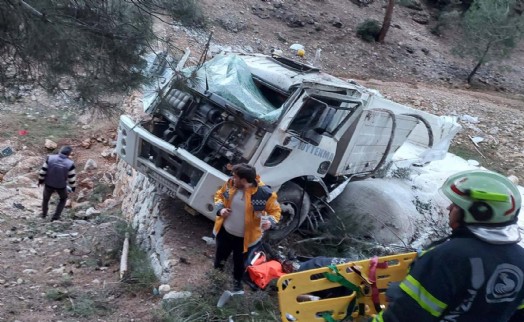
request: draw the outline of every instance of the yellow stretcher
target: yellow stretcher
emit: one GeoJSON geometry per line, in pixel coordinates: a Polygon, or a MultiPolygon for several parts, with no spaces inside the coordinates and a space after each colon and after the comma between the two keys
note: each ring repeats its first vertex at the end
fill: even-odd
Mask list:
{"type": "Polygon", "coordinates": [[[360,317],[372,317],[387,305],[385,294],[390,282],[401,282],[407,274],[409,266],[416,257],[417,253],[413,252],[341,264],[336,266],[339,274],[327,267],[287,274],[279,278],[277,285],[280,311],[282,322],[295,321],[305,322],[314,321],[330,321],[329,317],[336,321],[346,318],[349,304],[354,305],[351,315],[356,321],[360,317]],[[310,295],[315,292],[342,286],[339,282],[332,282],[322,274],[327,273],[340,279],[344,278],[356,287],[357,291],[353,291],[350,295],[332,298],[324,298],[318,299],[310,295]]]}

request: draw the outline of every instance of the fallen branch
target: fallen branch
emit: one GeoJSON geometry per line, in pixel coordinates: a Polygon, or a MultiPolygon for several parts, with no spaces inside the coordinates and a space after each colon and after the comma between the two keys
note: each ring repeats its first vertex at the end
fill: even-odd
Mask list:
{"type": "Polygon", "coordinates": [[[129,233],[125,232],[125,239],[123,244],[123,248],[121,257],[120,266],[120,279],[124,279],[123,278],[126,273],[128,269],[128,264],[127,266],[128,261],[129,243],[129,233]]]}
{"type": "Polygon", "coordinates": [[[485,159],[487,158],[483,155],[483,154],[479,149],[479,147],[477,143],[473,140],[473,137],[469,136],[470,139],[474,145],[475,150],[485,159]]]}
{"type": "Polygon", "coordinates": [[[24,1],[22,0],[18,0],[17,2],[19,6],[20,6],[24,9],[30,12],[31,14],[41,18],[46,22],[50,22],[45,15],[24,1]]]}

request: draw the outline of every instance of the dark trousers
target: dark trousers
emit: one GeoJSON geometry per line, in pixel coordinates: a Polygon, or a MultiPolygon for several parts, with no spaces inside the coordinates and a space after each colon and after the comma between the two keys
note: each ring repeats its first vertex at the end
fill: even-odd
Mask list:
{"type": "Polygon", "coordinates": [[[244,262],[243,245],[244,241],[243,237],[238,237],[230,234],[222,227],[216,237],[216,253],[214,267],[218,269],[223,269],[224,265],[232,251],[233,253],[233,275],[235,280],[240,281],[244,273],[244,262]]]}
{"type": "Polygon", "coordinates": [[[57,192],[59,196],[59,202],[56,208],[55,213],[53,216],[54,219],[59,219],[62,212],[65,206],[68,194],[66,188],[64,188],[60,189],[51,187],[45,184],[44,189],[42,207],[42,211],[44,216],[47,216],[48,210],[48,204],[52,194],[55,192],[57,192]]]}

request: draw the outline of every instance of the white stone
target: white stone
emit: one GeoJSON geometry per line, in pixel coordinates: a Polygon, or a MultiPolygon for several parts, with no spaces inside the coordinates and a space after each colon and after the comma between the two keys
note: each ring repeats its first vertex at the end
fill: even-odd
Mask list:
{"type": "Polygon", "coordinates": [[[114,149],[110,148],[108,148],[101,152],[101,156],[107,159],[113,157],[115,154],[114,149]]]}
{"type": "Polygon", "coordinates": [[[37,272],[36,270],[32,269],[24,269],[22,272],[25,274],[33,274],[37,272]]]}
{"type": "Polygon", "coordinates": [[[159,286],[158,289],[160,293],[161,294],[165,294],[169,292],[170,292],[171,289],[169,285],[165,284],[163,284],[159,286]]]}
{"type": "Polygon", "coordinates": [[[163,296],[163,300],[167,300],[182,299],[186,298],[191,297],[192,293],[187,291],[181,291],[183,292],[177,291],[171,291],[163,296]]]}
{"type": "Polygon", "coordinates": [[[58,274],[60,275],[64,273],[65,271],[65,267],[59,267],[61,268],[53,269],[52,272],[54,274],[58,274]]]}
{"type": "Polygon", "coordinates": [[[97,162],[92,159],[88,159],[85,164],[84,169],[85,171],[97,169],[97,162]]]}
{"type": "Polygon", "coordinates": [[[101,212],[100,211],[95,209],[94,207],[91,207],[87,209],[85,215],[88,217],[101,214],[101,212]]]}

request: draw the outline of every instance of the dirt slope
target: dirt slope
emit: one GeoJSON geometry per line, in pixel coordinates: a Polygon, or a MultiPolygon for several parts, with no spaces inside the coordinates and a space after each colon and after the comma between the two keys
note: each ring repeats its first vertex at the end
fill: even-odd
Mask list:
{"type": "MultiPolygon", "coordinates": [[[[110,218],[117,204],[104,189],[108,184],[105,179],[113,173],[114,159],[104,159],[100,154],[108,148],[96,138],[114,139],[115,119],[98,119],[86,125],[77,121],[77,111],[66,101],[47,96],[32,88],[15,104],[0,103],[0,149],[9,146],[16,152],[9,157],[0,159],[0,172],[3,178],[0,187],[0,321],[152,321],[153,312],[159,308],[159,299],[148,289],[129,292],[118,283],[118,259],[111,256],[112,251],[121,247],[121,240],[115,239],[118,222],[110,218]],[[51,224],[38,217],[42,190],[36,186],[36,173],[47,151],[43,146],[43,138],[51,138],[59,144],[72,144],[75,148],[74,159],[82,170],[88,158],[97,161],[98,169],[83,172],[80,176],[89,204],[67,210],[62,221],[51,224]],[[103,210],[99,219],[72,219],[74,215],[93,205],[103,210]],[[82,140],[93,137],[90,149],[81,148],[82,140]],[[28,134],[20,136],[18,130],[27,130],[28,134]]],[[[495,64],[482,72],[481,78],[499,92],[464,88],[461,78],[467,71],[460,62],[448,54],[450,40],[436,37],[427,30],[431,27],[413,21],[414,10],[396,7],[392,28],[384,45],[363,43],[355,37],[356,25],[367,17],[381,20],[383,2],[377,1],[368,7],[360,7],[349,1],[317,1],[203,0],[204,9],[209,18],[209,27],[214,30],[214,44],[268,53],[271,48],[287,49],[290,44],[297,42],[306,45],[306,60],[312,60],[315,49],[322,48],[322,67],[343,77],[361,79],[364,85],[378,89],[388,98],[440,115],[449,114],[478,116],[480,123],[463,122],[465,130],[454,142],[453,150],[464,157],[477,159],[481,164],[507,174],[516,174],[524,182],[524,102],[522,95],[524,56],[520,47],[515,58],[505,63],[512,68],[503,77],[495,64]],[[468,136],[481,136],[486,139],[475,148],[468,136]]],[[[172,215],[173,225],[169,242],[175,258],[186,258],[189,264],[176,265],[171,286],[175,290],[183,290],[187,285],[197,283],[202,276],[194,275],[211,267],[212,250],[199,239],[211,229],[211,223],[202,218],[194,219],[177,208],[172,215]]],[[[180,47],[192,47],[194,60],[199,58],[207,33],[198,30],[186,35],[181,27],[172,30],[180,47]]],[[[435,14],[424,8],[430,18],[435,14]]]]}
{"type": "MultiPolygon", "coordinates": [[[[306,49],[305,60],[313,62],[317,48],[321,50],[321,66],[329,72],[348,78],[364,79],[369,78],[412,83],[423,82],[448,86],[464,86],[464,80],[475,64],[471,61],[459,59],[451,54],[452,46],[458,41],[456,30],[443,28],[440,37],[430,32],[437,24],[438,12],[421,1],[415,0],[410,2],[417,4],[411,8],[395,5],[391,27],[383,44],[362,42],[356,35],[357,26],[368,18],[382,22],[385,11],[385,1],[286,0],[272,0],[268,1],[254,0],[231,1],[227,0],[205,0],[201,2],[210,23],[210,30],[214,32],[213,37],[217,43],[241,47],[248,51],[269,53],[272,48],[283,49],[285,54],[292,54],[288,49],[291,44],[296,43],[304,45],[306,49]],[[366,6],[354,4],[359,3],[372,3],[366,6]]],[[[524,94],[524,44],[520,45],[510,59],[482,67],[476,84],[481,87],[524,94]]]]}

